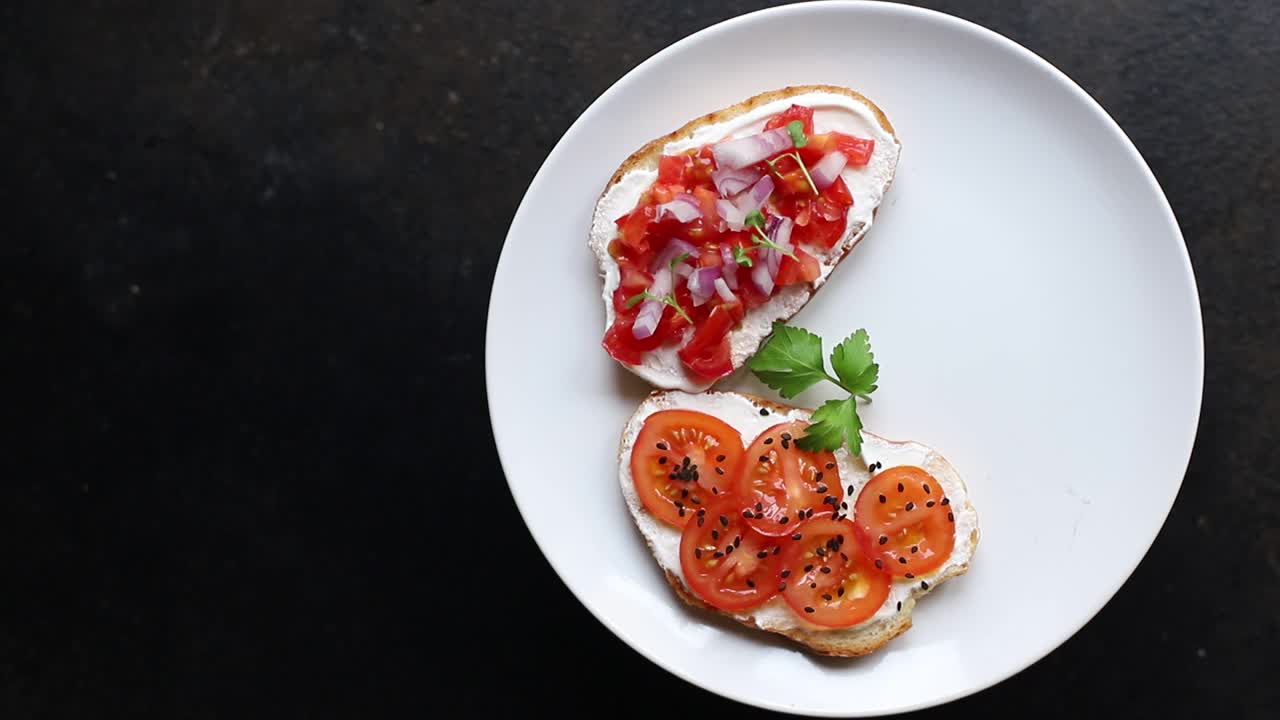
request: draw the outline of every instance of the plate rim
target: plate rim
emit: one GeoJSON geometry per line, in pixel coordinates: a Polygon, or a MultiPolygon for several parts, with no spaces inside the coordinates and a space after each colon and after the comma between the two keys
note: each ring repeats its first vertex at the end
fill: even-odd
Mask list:
{"type": "Polygon", "coordinates": [[[816,13],[864,10],[892,14],[941,24],[1001,46],[1042,70],[1082,101],[1119,139],[1157,197],[1168,227],[1178,240],[1184,280],[1188,282],[1193,295],[1195,362],[1197,392],[1180,473],[1172,499],[1133,565],[1114,587],[1082,619],[1038,657],[1013,663],[1010,670],[958,691],[926,700],[901,705],[876,715],[899,714],[943,705],[974,695],[1004,682],[1051,655],[1093,620],[1127,583],[1155,542],[1180,494],[1194,449],[1203,407],[1205,359],[1203,313],[1200,293],[1186,242],[1170,202],[1152,169],[1123,128],[1089,92],[1051,62],[1009,37],[972,21],[945,12],[908,4],[875,0],[821,0],[773,7],[741,14],[706,26],[666,46],[627,71],[599,94],[562,134],[531,179],[510,222],[493,275],[485,321],[485,386],[486,406],[495,447],[508,490],[528,534],[561,583],[592,616],[632,650],[671,675],[712,694],[740,704],[788,714],[823,717],[860,717],[868,714],[856,712],[831,712],[743,699],[705,684],[692,674],[679,671],[646,649],[578,593],[532,528],[507,471],[510,461],[504,454],[495,419],[492,379],[499,370],[490,353],[494,343],[492,318],[507,249],[515,229],[527,211],[529,199],[545,180],[547,169],[568,146],[566,140],[579,126],[593,121],[598,108],[632,78],[666,57],[711,35],[745,23],[793,13],[816,13]]]}

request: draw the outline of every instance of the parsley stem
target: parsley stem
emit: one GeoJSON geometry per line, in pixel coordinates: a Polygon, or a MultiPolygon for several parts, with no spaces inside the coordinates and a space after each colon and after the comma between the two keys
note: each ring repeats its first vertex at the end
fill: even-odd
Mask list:
{"type": "Polygon", "coordinates": [[[826,379],[851,395],[871,403],[872,398],[866,394],[856,392],[844,384],[837,378],[832,376],[823,369],[823,374],[826,379]]]}
{"type": "Polygon", "coordinates": [[[777,250],[785,255],[798,262],[798,258],[790,251],[784,250],[766,237],[759,227],[753,227],[759,235],[752,239],[758,244],[777,250]]]}

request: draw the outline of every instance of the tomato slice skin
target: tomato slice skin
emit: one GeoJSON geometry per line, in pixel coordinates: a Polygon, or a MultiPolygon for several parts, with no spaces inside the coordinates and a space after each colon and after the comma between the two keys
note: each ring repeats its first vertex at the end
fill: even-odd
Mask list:
{"type": "Polygon", "coordinates": [[[861,491],[855,505],[855,520],[859,542],[865,553],[887,573],[910,579],[939,568],[951,554],[955,541],[954,513],[939,482],[928,472],[916,466],[897,466],[887,468],[873,477],[861,491]]]}
{"type": "Polygon", "coordinates": [[[817,512],[827,505],[838,507],[843,497],[839,470],[833,453],[803,451],[795,444],[794,439],[804,436],[808,423],[799,420],[774,425],[757,436],[745,453],[739,472],[736,487],[745,509],[750,515],[748,522],[756,531],[768,536],[789,535],[802,519],[801,513],[817,512]]]}
{"type": "Polygon", "coordinates": [[[782,547],[778,539],[763,536],[753,531],[742,518],[738,499],[730,496],[721,499],[697,511],[682,532],[680,550],[681,567],[687,587],[702,601],[721,610],[738,611],[758,606],[776,595],[779,587],[778,574],[782,547]]]}
{"type": "Polygon", "coordinates": [[[677,528],[684,527],[697,509],[731,493],[732,485],[742,454],[741,436],[737,431],[719,419],[701,412],[682,410],[665,410],[651,414],[645,421],[632,448],[630,466],[636,491],[644,507],[662,522],[677,528]]]}
{"type": "Polygon", "coordinates": [[[806,520],[797,527],[791,539],[787,540],[782,554],[780,575],[785,585],[782,594],[786,602],[798,616],[811,623],[826,627],[849,627],[872,617],[884,603],[889,594],[891,583],[890,575],[876,569],[871,559],[864,554],[856,539],[856,527],[847,519],[835,520],[831,512],[824,512],[806,520]]]}

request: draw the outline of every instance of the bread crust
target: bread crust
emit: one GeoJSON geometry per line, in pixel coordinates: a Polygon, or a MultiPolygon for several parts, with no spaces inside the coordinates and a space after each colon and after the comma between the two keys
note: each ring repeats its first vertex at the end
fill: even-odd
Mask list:
{"type": "MultiPolygon", "coordinates": [[[[888,118],[881,109],[865,96],[849,88],[833,85],[811,84],[791,86],[758,94],[729,107],[711,112],[688,122],[674,131],[649,142],[633,153],[619,166],[597,199],[596,212],[611,189],[629,173],[637,169],[652,170],[657,168],[663,149],[668,143],[691,135],[701,127],[730,120],[768,103],[808,93],[819,92],[844,95],[866,106],[886,132],[892,135],[900,150],[901,141],[888,118]]],[[[834,269],[864,237],[868,228],[864,225],[852,231],[852,240],[839,242],[839,252],[826,261],[834,269]]],[[[794,310],[778,319],[784,323],[800,311],[826,283],[806,288],[804,297],[794,310]]],[[[684,384],[665,387],[699,393],[713,386],[715,381],[703,384],[686,375],[684,384]]],[[[756,353],[765,338],[756,338],[747,358],[756,353]]],[[[882,192],[887,194],[896,175],[896,164],[882,192]]],[[[607,259],[607,248],[595,248],[597,256],[602,263],[607,259]]],[[[625,363],[618,363],[635,373],[637,369],[625,363]]],[[[877,216],[879,208],[879,204],[872,211],[872,221],[877,216]]],[[[758,311],[754,307],[749,313],[758,311]]]]}
{"type": "MultiPolygon", "coordinates": [[[[948,571],[931,582],[928,590],[917,588],[902,604],[901,610],[888,620],[845,629],[801,628],[782,629],[761,627],[749,613],[736,614],[711,607],[695,596],[679,577],[669,570],[664,571],[665,578],[677,596],[688,605],[699,610],[718,614],[748,627],[784,636],[800,644],[816,654],[837,657],[858,657],[871,654],[912,627],[912,614],[917,600],[949,579],[965,574],[972,561],[972,554],[969,561],[948,571]]],[[[796,408],[748,393],[734,392],[759,407],[768,409],[772,412],[786,412],[796,408]]],[[[970,535],[974,554],[979,543],[980,531],[976,526],[970,535]]],[[[972,509],[964,480],[959,478],[966,491],[966,507],[972,509]]],[[[629,461],[619,447],[619,462],[629,461]]],[[[652,391],[649,396],[662,395],[669,391],[652,391]]]]}

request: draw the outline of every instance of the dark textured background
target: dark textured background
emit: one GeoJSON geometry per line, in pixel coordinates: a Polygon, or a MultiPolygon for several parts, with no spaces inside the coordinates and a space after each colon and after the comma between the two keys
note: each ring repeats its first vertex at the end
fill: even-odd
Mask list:
{"type": "MultiPolygon", "coordinates": [[[[18,2],[0,8],[0,310],[3,314],[0,485],[0,718],[400,717],[539,708],[645,714],[676,708],[758,716],[676,680],[623,645],[574,601],[524,533],[494,455],[484,402],[482,336],[490,281],[507,225],[530,178],[560,135],[594,97],[642,59],[688,33],[766,3],[335,0],[18,2]],[[513,528],[493,556],[454,552],[493,522],[513,528]],[[497,564],[505,563],[500,596],[470,594],[497,564]]],[[[1093,94],[1130,135],[1166,189],[1186,237],[1202,293],[1207,349],[1203,418],[1191,469],[1163,532],[1131,580],[1086,629],[1015,679],[937,712],[941,717],[1006,708],[1057,719],[1111,711],[1137,715],[1275,717],[1280,711],[1276,650],[1280,637],[1280,212],[1280,10],[1273,0],[958,1],[925,3],[991,27],[1047,58],[1093,94]]]]}

